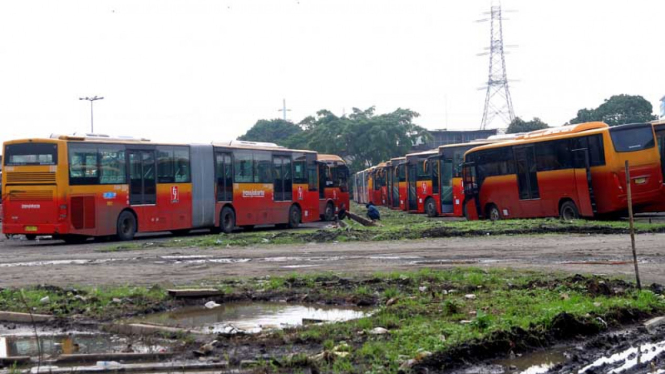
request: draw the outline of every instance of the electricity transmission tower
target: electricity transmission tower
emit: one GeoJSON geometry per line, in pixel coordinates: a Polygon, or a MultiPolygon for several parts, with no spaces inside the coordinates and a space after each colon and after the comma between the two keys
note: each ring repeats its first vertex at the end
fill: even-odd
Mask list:
{"type": "Polygon", "coordinates": [[[491,12],[485,13],[490,15],[490,18],[479,20],[479,22],[490,22],[490,45],[485,49],[489,51],[479,55],[489,55],[489,76],[486,85],[486,94],[483,117],[481,125],[481,129],[485,129],[494,122],[500,120],[504,125],[508,125],[515,117],[509,87],[509,82],[507,78],[504,48],[502,22],[505,18],[502,15],[501,3],[499,1],[497,6],[492,0],[491,12]]]}

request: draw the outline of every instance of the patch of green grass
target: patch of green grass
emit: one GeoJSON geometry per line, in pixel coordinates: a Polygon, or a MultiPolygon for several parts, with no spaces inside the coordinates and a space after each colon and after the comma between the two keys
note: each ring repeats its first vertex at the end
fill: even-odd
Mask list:
{"type": "MultiPolygon", "coordinates": [[[[338,228],[290,230],[251,231],[228,234],[206,235],[181,238],[159,243],[153,243],[149,246],[218,248],[310,243],[403,240],[413,240],[425,238],[512,235],[583,234],[601,233],[606,234],[628,233],[628,223],[624,221],[594,221],[586,220],[564,221],[555,218],[502,220],[497,222],[438,219],[431,219],[423,215],[410,214],[379,207],[382,216],[381,227],[365,227],[351,220],[344,221],[350,225],[346,228],[338,228]]],[[[648,233],[665,232],[665,224],[638,222],[635,227],[637,233],[648,233]]],[[[146,244],[122,244],[100,250],[107,252],[137,250],[146,249],[146,244]]],[[[352,202],[352,211],[360,215],[365,215],[365,207],[352,202]]]]}

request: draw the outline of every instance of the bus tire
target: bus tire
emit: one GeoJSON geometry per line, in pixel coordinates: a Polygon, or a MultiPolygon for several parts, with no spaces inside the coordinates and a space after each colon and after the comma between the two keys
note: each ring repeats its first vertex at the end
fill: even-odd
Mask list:
{"type": "Polygon", "coordinates": [[[132,212],[128,211],[123,211],[119,216],[117,222],[117,229],[116,234],[117,238],[121,241],[126,241],[133,240],[137,230],[137,225],[136,218],[132,212]]]}
{"type": "Polygon", "coordinates": [[[326,205],[324,212],[324,220],[326,221],[330,221],[334,220],[335,213],[334,208],[334,206],[332,202],[328,202],[326,205]]]}
{"type": "Polygon", "coordinates": [[[227,234],[232,233],[236,223],[236,219],[234,211],[230,207],[226,206],[222,210],[220,214],[220,227],[222,232],[227,234]]]}
{"type": "Polygon", "coordinates": [[[438,215],[437,212],[435,203],[434,199],[430,197],[426,199],[425,206],[425,211],[428,217],[435,217],[438,215]]]}
{"type": "Polygon", "coordinates": [[[579,218],[579,212],[574,202],[569,200],[562,202],[560,208],[559,215],[562,220],[570,221],[579,218]]]}
{"type": "Polygon", "coordinates": [[[499,209],[495,204],[492,204],[488,206],[487,211],[487,217],[491,222],[497,221],[501,219],[501,215],[499,209]]]}
{"type": "Polygon", "coordinates": [[[297,228],[299,227],[301,220],[301,211],[299,207],[295,205],[292,205],[289,211],[288,228],[292,229],[297,228]]]}

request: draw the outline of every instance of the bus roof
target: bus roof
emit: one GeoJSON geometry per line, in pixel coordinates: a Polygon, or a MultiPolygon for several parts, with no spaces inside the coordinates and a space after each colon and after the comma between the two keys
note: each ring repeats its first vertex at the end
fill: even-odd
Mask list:
{"type": "Polygon", "coordinates": [[[340,156],[331,154],[318,154],[317,156],[317,160],[319,161],[338,162],[345,163],[345,162],[340,156]]]}
{"type": "Polygon", "coordinates": [[[406,157],[402,156],[403,157],[398,157],[390,159],[390,161],[394,163],[397,162],[399,164],[400,161],[405,161],[406,159],[406,157]]]}
{"type": "Polygon", "coordinates": [[[531,139],[554,136],[577,133],[593,130],[607,128],[610,126],[603,122],[588,122],[574,125],[570,125],[564,126],[533,131],[516,137],[515,140],[527,139],[531,139]]]}
{"type": "Polygon", "coordinates": [[[654,126],[659,126],[657,127],[664,126],[665,126],[665,119],[660,119],[658,120],[653,121],[650,123],[654,126]]]}
{"type": "Polygon", "coordinates": [[[453,148],[471,147],[475,147],[484,145],[498,142],[498,140],[494,140],[482,139],[484,140],[479,140],[471,142],[463,143],[450,144],[444,145],[438,147],[438,152],[439,154],[443,154],[445,150],[447,150],[453,148]]]}
{"type": "Polygon", "coordinates": [[[407,154],[405,158],[408,160],[415,158],[426,158],[430,156],[438,154],[438,149],[434,149],[432,150],[431,150],[419,152],[407,154]]]}
{"type": "Polygon", "coordinates": [[[475,152],[475,151],[495,148],[499,148],[505,146],[511,146],[543,141],[567,138],[574,134],[585,133],[597,134],[606,129],[610,129],[608,125],[602,122],[590,122],[577,125],[573,125],[536,131],[528,133],[513,140],[499,142],[477,147],[470,150],[467,152],[475,152]]]}

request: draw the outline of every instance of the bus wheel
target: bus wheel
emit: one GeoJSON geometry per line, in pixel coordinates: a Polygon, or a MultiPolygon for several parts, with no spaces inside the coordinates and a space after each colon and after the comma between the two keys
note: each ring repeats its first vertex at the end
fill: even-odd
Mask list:
{"type": "Polygon", "coordinates": [[[235,227],[236,219],[235,214],[233,210],[227,206],[223,208],[220,214],[220,224],[222,231],[227,234],[231,233],[235,227]]]}
{"type": "Polygon", "coordinates": [[[131,212],[127,211],[123,211],[120,215],[117,222],[117,236],[119,240],[124,241],[128,241],[133,239],[136,233],[137,228],[137,224],[135,216],[131,212]]]}
{"type": "Polygon", "coordinates": [[[487,211],[488,213],[487,215],[491,222],[492,221],[497,221],[501,219],[500,211],[496,205],[492,204],[488,209],[487,211]]]}
{"type": "Polygon", "coordinates": [[[428,217],[435,217],[437,216],[437,212],[435,204],[434,199],[430,198],[428,198],[425,203],[425,213],[426,211],[428,217]]]}
{"type": "Polygon", "coordinates": [[[26,234],[25,236],[27,240],[32,241],[36,240],[36,236],[38,235],[34,234],[26,234]]]}
{"type": "Polygon", "coordinates": [[[292,205],[289,212],[289,216],[288,227],[291,228],[297,228],[299,225],[301,221],[301,211],[299,207],[295,205],[292,205]]]}
{"type": "Polygon", "coordinates": [[[568,200],[563,203],[560,208],[560,218],[563,220],[568,220],[566,221],[577,219],[579,218],[579,213],[577,208],[574,202],[568,200]]]}
{"type": "Polygon", "coordinates": [[[88,239],[88,237],[80,235],[63,235],[62,238],[66,244],[80,244],[85,243],[88,239]]]}
{"type": "Polygon", "coordinates": [[[334,210],[334,206],[332,202],[328,202],[326,205],[324,213],[324,220],[326,221],[330,221],[334,220],[334,216],[335,214],[334,210]]]}

